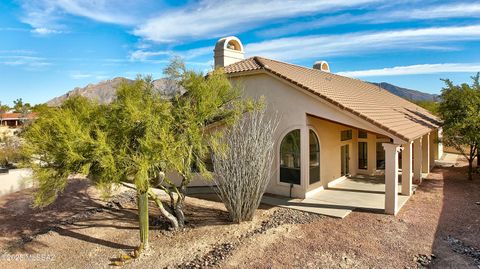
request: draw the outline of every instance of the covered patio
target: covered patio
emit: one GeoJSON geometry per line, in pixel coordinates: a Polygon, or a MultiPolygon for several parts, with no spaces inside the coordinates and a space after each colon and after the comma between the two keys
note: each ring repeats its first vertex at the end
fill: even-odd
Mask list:
{"type": "MultiPolygon", "coordinates": [[[[324,190],[318,192],[305,199],[291,199],[283,197],[271,196],[264,196],[263,201],[266,204],[274,205],[303,211],[325,215],[333,217],[341,218],[345,217],[354,210],[361,211],[365,211],[383,213],[385,209],[385,176],[370,176],[358,175],[356,176],[347,178],[335,185],[324,190]]],[[[397,208],[399,209],[405,204],[409,197],[408,195],[403,195],[399,191],[397,202],[397,208]]],[[[398,190],[402,190],[399,176],[398,190]]],[[[411,190],[415,191],[417,185],[413,185],[411,190]]]]}

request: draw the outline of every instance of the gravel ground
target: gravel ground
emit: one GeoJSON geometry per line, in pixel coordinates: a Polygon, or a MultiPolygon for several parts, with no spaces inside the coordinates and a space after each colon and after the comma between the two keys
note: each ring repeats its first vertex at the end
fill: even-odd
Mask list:
{"type": "Polygon", "coordinates": [[[473,181],[466,180],[466,163],[462,162],[460,167],[435,169],[401,210],[397,216],[360,212],[353,212],[343,220],[328,218],[302,225],[297,225],[270,235],[257,237],[236,250],[235,254],[220,266],[228,268],[344,268],[478,268],[478,250],[480,246],[480,206],[476,204],[480,199],[480,178],[477,174],[473,181]]]}
{"type": "MultiPolygon", "coordinates": [[[[467,181],[463,162],[461,167],[437,168],[423,184],[395,217],[376,213],[354,212],[342,220],[288,209],[263,206],[259,209],[253,221],[239,224],[230,224],[224,206],[216,200],[187,197],[186,204],[187,228],[181,232],[169,232],[167,224],[152,204],[150,238],[154,253],[128,263],[122,268],[423,268],[480,268],[480,204],[480,178],[477,174],[474,181],[467,181]]],[[[25,190],[0,197],[0,268],[112,268],[111,263],[116,258],[131,251],[138,243],[137,218],[135,208],[135,193],[124,192],[107,202],[101,200],[98,192],[84,181],[73,182],[54,204],[44,209],[34,209],[30,207],[32,190],[25,190]]]]}

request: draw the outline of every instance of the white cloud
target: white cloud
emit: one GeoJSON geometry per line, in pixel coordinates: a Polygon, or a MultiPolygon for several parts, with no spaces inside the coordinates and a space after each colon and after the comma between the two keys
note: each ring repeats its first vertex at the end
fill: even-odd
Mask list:
{"type": "Polygon", "coordinates": [[[16,55],[12,56],[0,56],[0,64],[6,65],[9,66],[15,66],[24,67],[28,69],[35,69],[51,65],[51,63],[47,61],[47,59],[39,57],[28,56],[20,55],[16,55]]]}
{"type": "Polygon", "coordinates": [[[461,3],[438,5],[415,9],[398,10],[389,14],[384,14],[383,19],[389,20],[396,19],[394,20],[403,19],[420,19],[424,20],[427,19],[450,18],[462,18],[471,17],[480,18],[480,2],[473,2],[469,3],[461,3]]]}
{"type": "Polygon", "coordinates": [[[337,74],[345,76],[354,77],[361,77],[384,76],[396,76],[407,75],[424,74],[447,73],[469,73],[480,72],[480,63],[443,63],[441,64],[425,64],[405,66],[398,66],[389,68],[377,69],[364,70],[354,71],[338,72],[337,74]]]}
{"type": "Polygon", "coordinates": [[[158,56],[165,56],[169,58],[175,56],[179,56],[182,58],[187,60],[197,58],[195,57],[211,54],[213,50],[213,46],[209,46],[207,47],[203,47],[181,51],[167,50],[149,51],[141,49],[131,52],[129,57],[131,61],[145,61],[150,60],[158,56]]]}
{"type": "MultiPolygon", "coordinates": [[[[259,31],[257,34],[264,37],[275,37],[288,35],[319,28],[336,25],[342,25],[356,23],[378,24],[380,23],[397,22],[415,20],[426,20],[450,18],[480,18],[480,2],[474,2],[470,3],[460,3],[428,6],[419,8],[396,6],[391,6],[387,9],[380,8],[376,10],[362,14],[354,15],[347,13],[331,16],[324,16],[317,19],[301,22],[292,23],[259,31]]],[[[406,4],[411,5],[411,3],[406,4]]]]}
{"type": "Polygon", "coordinates": [[[52,29],[41,27],[39,28],[35,28],[30,32],[41,35],[56,34],[62,33],[62,31],[58,30],[52,29]]]}
{"type": "Polygon", "coordinates": [[[155,2],[147,0],[128,1],[120,0],[38,0],[34,1],[26,0],[21,0],[23,12],[22,21],[28,24],[33,28],[32,32],[45,35],[64,32],[67,27],[61,23],[66,15],[70,15],[87,18],[95,21],[107,23],[134,26],[144,19],[145,13],[149,13],[145,8],[148,2],[155,2]]]}
{"type": "Polygon", "coordinates": [[[0,31],[17,32],[29,31],[30,30],[25,28],[11,27],[0,27],[0,31]]]}
{"type": "Polygon", "coordinates": [[[257,35],[264,37],[276,37],[299,33],[308,30],[317,29],[326,26],[337,25],[341,25],[364,21],[364,17],[362,15],[340,14],[341,15],[329,16],[325,16],[317,19],[300,22],[291,23],[277,27],[270,27],[266,29],[256,32],[257,35]]]}
{"type": "Polygon", "coordinates": [[[29,1],[25,0],[20,2],[24,13],[21,17],[22,22],[29,24],[32,28],[31,32],[38,35],[46,35],[60,32],[66,28],[57,22],[62,16],[61,12],[54,1],[45,0],[33,1],[29,1]]]}
{"type": "Polygon", "coordinates": [[[171,11],[150,19],[136,28],[133,33],[148,40],[159,42],[170,42],[192,38],[209,38],[239,33],[246,30],[256,28],[262,22],[269,22],[274,19],[287,18],[303,15],[315,14],[321,12],[331,12],[340,9],[349,8],[364,4],[376,2],[380,0],[353,0],[347,1],[339,0],[325,1],[321,0],[303,1],[302,2],[289,0],[278,1],[270,0],[254,2],[244,0],[224,1],[204,0],[199,3],[171,11]]]}
{"type": "Polygon", "coordinates": [[[188,50],[177,53],[177,55],[178,55],[186,59],[190,59],[197,58],[195,57],[211,54],[213,57],[213,44],[212,46],[202,47],[188,50]]]}
{"type": "Polygon", "coordinates": [[[144,61],[150,58],[157,56],[167,56],[171,54],[171,52],[167,51],[147,51],[140,49],[141,50],[137,50],[130,53],[130,60],[135,61],[144,61]]]}
{"type": "Polygon", "coordinates": [[[480,25],[471,25],[468,26],[438,27],[375,32],[368,32],[352,33],[337,35],[315,35],[275,39],[256,43],[247,44],[245,48],[245,52],[250,55],[266,56],[271,58],[285,60],[304,59],[313,57],[322,58],[329,56],[342,55],[351,55],[357,53],[370,53],[384,50],[401,49],[405,50],[420,49],[428,49],[428,45],[454,41],[480,40],[480,25]]]}
{"type": "Polygon", "coordinates": [[[110,23],[128,25],[134,24],[137,20],[133,15],[133,10],[129,9],[136,6],[134,1],[114,0],[58,0],[53,2],[56,2],[56,7],[67,13],[74,15],[88,18],[96,21],[110,23]]]}

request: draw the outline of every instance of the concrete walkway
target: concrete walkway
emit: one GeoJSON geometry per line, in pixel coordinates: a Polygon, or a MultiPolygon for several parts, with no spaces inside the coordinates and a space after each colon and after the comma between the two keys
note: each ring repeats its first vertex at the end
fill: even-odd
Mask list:
{"type": "Polygon", "coordinates": [[[457,164],[465,159],[466,158],[461,155],[460,155],[449,153],[445,153],[442,159],[440,160],[435,160],[435,166],[446,167],[453,167],[457,165],[457,164]]]}
{"type": "MultiPolygon", "coordinates": [[[[354,210],[379,212],[383,212],[385,201],[385,185],[382,177],[358,177],[347,179],[330,188],[323,190],[308,198],[304,199],[293,199],[268,196],[264,196],[262,201],[266,204],[274,205],[314,213],[339,218],[344,218],[354,210]]],[[[400,209],[405,204],[409,197],[398,194],[398,205],[400,209]]],[[[401,186],[399,183],[399,190],[401,190],[401,186]]]]}
{"type": "Polygon", "coordinates": [[[27,188],[32,187],[31,174],[31,169],[12,169],[6,174],[0,174],[0,196],[27,188]]]}

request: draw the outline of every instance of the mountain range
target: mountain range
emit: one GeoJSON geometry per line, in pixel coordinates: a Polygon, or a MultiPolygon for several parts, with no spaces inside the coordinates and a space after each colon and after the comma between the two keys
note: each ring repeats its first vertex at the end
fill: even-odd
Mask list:
{"type": "Polygon", "coordinates": [[[371,83],[378,86],[396,95],[408,100],[419,101],[438,101],[438,95],[434,94],[427,93],[416,90],[409,89],[400,87],[386,82],[383,82],[379,83],[371,83]]]}
{"type": "MultiPolygon", "coordinates": [[[[63,95],[54,98],[45,103],[50,106],[57,106],[59,105],[71,96],[80,95],[96,101],[100,103],[109,103],[115,98],[116,88],[123,82],[130,83],[134,81],[132,80],[122,77],[118,77],[113,79],[100,82],[96,84],[90,84],[85,87],[77,87],[63,95]]],[[[438,99],[438,95],[426,93],[419,91],[400,87],[384,82],[379,83],[371,83],[405,99],[416,101],[435,101],[438,99]]],[[[169,97],[173,96],[178,90],[171,86],[167,79],[158,79],[153,81],[154,88],[160,91],[164,96],[169,97]]]]}
{"type": "MultiPolygon", "coordinates": [[[[116,77],[116,78],[109,80],[102,81],[98,83],[94,84],[90,84],[84,87],[77,87],[63,95],[53,98],[45,103],[49,106],[57,106],[63,103],[67,99],[72,96],[78,95],[86,97],[89,99],[94,100],[102,104],[109,103],[113,101],[116,95],[116,91],[117,87],[121,85],[121,83],[131,83],[134,81],[129,79],[121,77],[116,77]]],[[[177,92],[177,87],[172,87],[172,84],[166,79],[158,79],[153,81],[153,86],[156,90],[160,91],[162,95],[166,97],[166,98],[171,97],[177,92]]]]}

